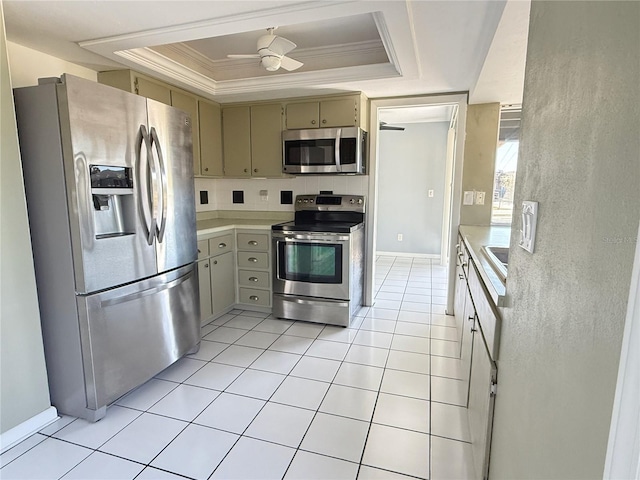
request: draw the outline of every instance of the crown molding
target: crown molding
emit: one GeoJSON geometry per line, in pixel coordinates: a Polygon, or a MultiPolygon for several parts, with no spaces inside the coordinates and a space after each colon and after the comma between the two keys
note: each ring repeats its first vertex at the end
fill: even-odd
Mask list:
{"type": "Polygon", "coordinates": [[[321,71],[290,73],[290,74],[234,80],[217,81],[179,63],[168,57],[148,48],[116,52],[121,58],[140,66],[149,71],[159,73],[165,77],[182,84],[212,95],[222,95],[254,92],[258,90],[269,90],[292,89],[302,87],[327,85],[352,81],[391,78],[400,76],[397,69],[390,63],[338,68],[321,71]]]}
{"type": "MultiPolygon", "coordinates": [[[[204,75],[218,81],[279,75],[289,75],[285,70],[275,74],[267,74],[256,59],[210,59],[195,49],[184,43],[179,43],[148,48],[155,52],[204,75]]],[[[366,41],[296,50],[293,57],[307,65],[307,71],[315,71],[341,67],[350,66],[385,63],[387,59],[386,52],[380,39],[371,41],[366,41]],[[357,63],[353,65],[353,58],[357,58],[357,63]]]]}

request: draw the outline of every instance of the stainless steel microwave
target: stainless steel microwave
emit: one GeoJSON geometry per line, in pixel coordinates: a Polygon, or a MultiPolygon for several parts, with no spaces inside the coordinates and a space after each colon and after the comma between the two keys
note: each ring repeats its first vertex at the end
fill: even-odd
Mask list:
{"type": "Polygon", "coordinates": [[[347,128],[326,128],[284,131],[282,136],[283,140],[283,172],[289,174],[365,174],[367,138],[367,132],[358,127],[349,127],[347,128]]]}

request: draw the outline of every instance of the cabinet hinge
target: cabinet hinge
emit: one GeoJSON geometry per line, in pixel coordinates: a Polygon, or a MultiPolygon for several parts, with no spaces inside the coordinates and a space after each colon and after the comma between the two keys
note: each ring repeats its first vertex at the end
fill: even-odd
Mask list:
{"type": "Polygon", "coordinates": [[[134,90],[136,94],[139,94],[139,86],[138,79],[137,77],[134,81],[134,90]]]}
{"type": "Polygon", "coordinates": [[[490,397],[495,397],[497,394],[497,384],[493,379],[490,385],[490,397]]]}

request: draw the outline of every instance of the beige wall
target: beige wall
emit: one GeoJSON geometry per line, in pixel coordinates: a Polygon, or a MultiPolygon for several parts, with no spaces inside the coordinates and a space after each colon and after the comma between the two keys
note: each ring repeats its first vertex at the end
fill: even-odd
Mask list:
{"type": "Polygon", "coordinates": [[[0,75],[0,106],[1,110],[0,135],[0,376],[0,433],[4,433],[49,408],[50,404],[45,365],[32,255],[21,166],[17,138],[16,126],[5,39],[4,22],[0,4],[0,75]]]}
{"type": "Polygon", "coordinates": [[[97,72],[63,60],[12,42],[7,42],[12,84],[14,88],[37,85],[39,77],[58,77],[64,73],[68,73],[97,82],[97,72]]]}
{"type": "Polygon", "coordinates": [[[493,194],[494,172],[499,129],[500,103],[469,105],[467,111],[466,131],[464,155],[462,191],[480,191],[485,192],[485,200],[484,205],[461,206],[460,219],[460,224],[467,225],[489,225],[491,221],[491,202],[493,194]]]}
{"type": "Polygon", "coordinates": [[[619,2],[533,1],[526,67],[520,149],[515,205],[526,199],[540,202],[535,251],[532,255],[516,246],[519,215],[514,216],[507,286],[509,308],[504,309],[490,473],[491,479],[539,479],[602,478],[640,212],[640,2],[619,2]]]}

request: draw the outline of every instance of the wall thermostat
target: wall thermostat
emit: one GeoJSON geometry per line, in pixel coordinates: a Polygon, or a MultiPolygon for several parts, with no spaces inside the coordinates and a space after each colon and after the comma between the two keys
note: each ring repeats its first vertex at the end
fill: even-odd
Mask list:
{"type": "Polygon", "coordinates": [[[519,246],[533,254],[534,249],[535,238],[538,212],[538,202],[530,201],[523,201],[522,206],[522,221],[521,238],[519,244],[519,246]]]}

